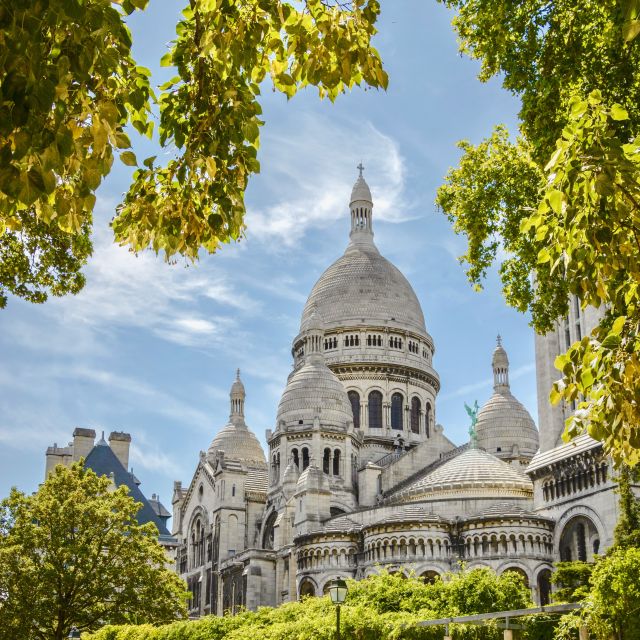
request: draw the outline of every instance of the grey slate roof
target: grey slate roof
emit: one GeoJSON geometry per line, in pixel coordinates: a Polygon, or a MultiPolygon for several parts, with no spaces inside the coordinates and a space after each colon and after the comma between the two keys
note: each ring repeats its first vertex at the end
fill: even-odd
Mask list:
{"type": "Polygon", "coordinates": [[[407,522],[428,523],[447,523],[448,521],[431,511],[429,511],[423,507],[415,505],[409,505],[409,506],[398,508],[391,514],[382,519],[375,521],[370,524],[365,526],[365,528],[376,527],[381,525],[407,522]]]}
{"type": "Polygon", "coordinates": [[[542,516],[519,505],[512,502],[501,502],[493,505],[479,512],[464,519],[469,520],[495,518],[532,518],[549,521],[553,520],[542,516]]]}
{"type": "Polygon", "coordinates": [[[588,435],[584,434],[577,437],[567,443],[550,450],[542,452],[538,452],[534,457],[526,470],[529,474],[543,467],[553,464],[577,454],[602,446],[600,442],[595,440],[588,435]]]}
{"type": "Polygon", "coordinates": [[[116,487],[124,485],[128,487],[130,496],[142,505],[136,516],[138,523],[143,524],[153,522],[157,526],[160,536],[171,536],[165,524],[158,516],[149,502],[136,484],[134,476],[127,471],[109,446],[102,440],[90,451],[85,460],[85,467],[91,469],[98,475],[112,476],[116,487]]]}

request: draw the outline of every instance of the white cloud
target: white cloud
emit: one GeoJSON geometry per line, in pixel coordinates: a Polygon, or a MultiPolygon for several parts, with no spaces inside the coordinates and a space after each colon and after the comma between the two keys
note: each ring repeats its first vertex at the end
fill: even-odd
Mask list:
{"type": "MultiPolygon", "coordinates": [[[[494,381],[491,376],[477,382],[462,386],[455,390],[449,393],[438,396],[438,401],[444,401],[455,398],[466,396],[474,392],[486,389],[493,385],[494,381]]],[[[535,363],[528,363],[510,371],[509,375],[510,381],[516,380],[535,371],[535,363]]]]}
{"type": "Polygon", "coordinates": [[[269,158],[260,180],[272,185],[273,196],[267,205],[250,206],[247,214],[248,238],[266,242],[278,241],[288,247],[292,246],[312,229],[318,229],[344,216],[347,208],[349,195],[357,174],[355,166],[361,159],[365,166],[369,163],[372,167],[365,171],[367,181],[373,186],[374,219],[397,222],[407,219],[403,194],[405,183],[405,166],[397,143],[368,122],[354,121],[337,121],[315,115],[295,115],[296,121],[288,121],[286,132],[275,133],[273,127],[265,130],[263,145],[269,158]]]}

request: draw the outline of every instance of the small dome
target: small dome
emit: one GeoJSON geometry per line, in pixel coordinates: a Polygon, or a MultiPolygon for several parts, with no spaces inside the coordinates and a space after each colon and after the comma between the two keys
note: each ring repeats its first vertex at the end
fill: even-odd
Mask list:
{"type": "Polygon", "coordinates": [[[264,452],[255,434],[245,426],[231,423],[227,425],[216,434],[208,450],[208,458],[213,459],[218,451],[222,450],[226,458],[250,463],[255,462],[260,462],[266,464],[266,460],[264,452]]]}
{"type": "Polygon", "coordinates": [[[531,460],[539,448],[539,437],[537,428],[529,412],[512,394],[509,385],[509,362],[507,354],[502,345],[499,335],[492,359],[492,365],[494,376],[494,394],[478,413],[476,427],[477,445],[498,458],[511,460],[531,460]]]}
{"type": "Polygon", "coordinates": [[[466,494],[472,497],[504,497],[525,498],[532,497],[533,487],[531,480],[520,470],[488,453],[479,449],[468,449],[449,461],[443,464],[427,475],[417,480],[394,497],[403,497],[410,500],[414,500],[450,494],[466,494]]]}
{"type": "Polygon", "coordinates": [[[364,179],[361,174],[356,181],[353,187],[350,200],[350,204],[356,201],[364,201],[372,203],[372,195],[369,187],[364,179]]]}
{"type": "Polygon", "coordinates": [[[539,437],[535,422],[525,407],[513,396],[508,387],[496,391],[478,413],[478,420],[476,426],[477,442],[479,447],[498,457],[512,459],[519,458],[532,459],[539,447],[539,437]]]}
{"type": "Polygon", "coordinates": [[[354,420],[350,402],[343,385],[320,358],[306,359],[304,364],[291,375],[278,405],[277,418],[278,429],[282,421],[287,426],[294,426],[301,423],[309,425],[318,416],[322,424],[344,428],[354,420]]]}
{"type": "Polygon", "coordinates": [[[229,423],[214,436],[208,451],[208,459],[213,459],[218,451],[223,451],[226,458],[251,463],[259,462],[266,464],[264,452],[255,434],[247,428],[244,417],[245,388],[240,379],[240,372],[238,368],[236,378],[230,390],[230,414],[229,423]]]}

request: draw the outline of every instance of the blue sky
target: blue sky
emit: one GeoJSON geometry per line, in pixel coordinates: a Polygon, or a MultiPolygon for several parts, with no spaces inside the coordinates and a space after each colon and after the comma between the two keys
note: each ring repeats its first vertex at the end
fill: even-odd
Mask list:
{"type": "MultiPolygon", "coordinates": [[[[427,325],[436,345],[434,364],[442,381],[435,416],[455,443],[465,442],[468,421],[463,402],[485,402],[492,393],[491,357],[498,331],[510,356],[512,389],[536,419],[533,337],[527,318],[505,307],[495,273],[488,279],[484,293],[473,293],[456,258],[466,247],[434,205],[435,190],[459,155],[455,142],[465,138],[477,143],[500,121],[515,129],[518,102],[495,82],[482,84],[476,79],[478,64],[459,55],[449,12],[433,0],[384,1],[376,44],[391,78],[388,92],[357,89],[332,103],[319,101],[313,88],[288,101],[265,86],[260,175],[253,178],[247,193],[247,238],[192,266],[169,266],[149,252],[137,257],[112,244],[108,222],[129,180],[130,169],[118,164],[99,191],[95,220],[95,253],[86,269],[88,284],[81,294],[35,306],[11,298],[0,318],[0,497],[13,485],[30,492],[43,480],[46,446],[68,442],[75,426],[132,433],[132,465],[147,496],[156,491],[169,509],[174,478],[188,484],[199,455],[228,418],[228,391],[239,366],[247,389],[246,420],[264,444],[264,430],[274,426],[276,407],[291,365],[290,348],[306,298],[318,276],[345,250],[349,228],[348,199],[361,159],[374,197],[374,225],[378,247],[409,279],[422,303],[427,325]]],[[[131,20],[137,60],[154,70],[154,82],[161,83],[170,72],[156,65],[173,35],[179,6],[163,0],[151,0],[149,10],[131,20]]],[[[138,157],[156,152],[148,142],[135,141],[138,157]]]]}

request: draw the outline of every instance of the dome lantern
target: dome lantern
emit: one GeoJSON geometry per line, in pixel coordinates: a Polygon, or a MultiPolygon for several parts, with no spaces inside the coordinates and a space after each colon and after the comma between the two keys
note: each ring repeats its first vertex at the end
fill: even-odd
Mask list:
{"type": "Polygon", "coordinates": [[[508,375],[509,369],[509,362],[507,354],[502,345],[502,340],[500,334],[497,337],[497,345],[494,351],[492,359],[492,365],[494,377],[494,389],[497,391],[509,389],[509,379],[508,375]]]}
{"type": "Polygon", "coordinates": [[[372,218],[372,213],[373,203],[370,189],[363,177],[364,166],[360,163],[357,167],[359,171],[359,175],[353,187],[350,200],[351,224],[351,228],[350,237],[352,242],[365,243],[371,243],[373,239],[372,218]]]}
{"type": "Polygon", "coordinates": [[[237,424],[244,425],[244,403],[246,395],[244,386],[240,378],[240,369],[237,369],[236,374],[236,379],[233,384],[230,391],[230,422],[237,424]]]}

